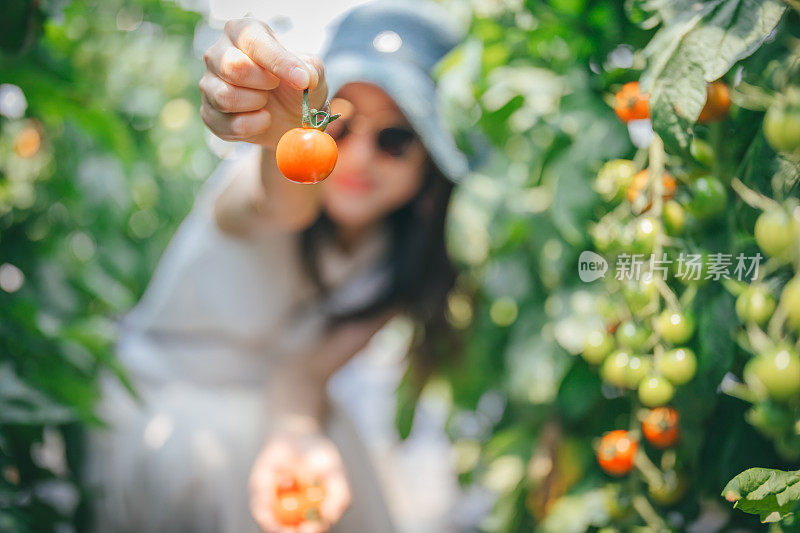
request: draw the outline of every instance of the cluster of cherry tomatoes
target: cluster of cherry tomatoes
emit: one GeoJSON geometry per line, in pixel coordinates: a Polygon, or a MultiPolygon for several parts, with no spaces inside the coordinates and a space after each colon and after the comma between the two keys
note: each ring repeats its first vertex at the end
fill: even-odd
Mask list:
{"type": "Polygon", "coordinates": [[[661,470],[651,463],[642,449],[639,442],[641,435],[652,447],[662,450],[670,450],[680,441],[680,416],[674,408],[665,406],[642,411],[640,415],[641,430],[614,430],[607,433],[600,439],[596,452],[598,464],[607,474],[617,477],[626,476],[638,466],[647,481],[648,491],[651,500],[660,505],[667,506],[675,504],[685,495],[687,486],[685,475],[674,466],[675,454],[671,451],[669,456],[664,455],[662,462],[671,463],[669,468],[661,470]]]}
{"type": "Polygon", "coordinates": [[[289,477],[277,486],[273,510],[274,517],[280,524],[290,527],[296,527],[308,521],[314,521],[319,519],[319,508],[325,498],[325,490],[319,483],[304,483],[295,477],[289,477]]]}
{"type": "MultiPolygon", "coordinates": [[[[792,435],[800,425],[800,357],[797,351],[797,335],[800,331],[800,274],[781,284],[788,264],[800,265],[800,202],[778,203],[763,196],[759,201],[764,209],[757,220],[754,231],[756,244],[769,260],[765,271],[781,273],[769,282],[720,280],[709,275],[709,251],[686,249],[682,236],[715,230],[724,223],[730,200],[747,187],[714,173],[715,157],[712,145],[697,133],[691,144],[691,167],[672,166],[657,137],[647,153],[640,152],[634,160],[611,160],[598,171],[594,189],[606,200],[608,209],[590,231],[596,249],[619,268],[621,258],[643,257],[645,262],[621,275],[619,271],[605,276],[608,294],[601,297],[602,324],[587,333],[581,356],[597,369],[605,385],[621,394],[633,390],[640,406],[638,428],[611,430],[601,438],[596,449],[597,462],[608,475],[625,476],[638,467],[647,482],[650,500],[660,505],[672,505],[686,493],[686,477],[676,466],[674,447],[680,439],[680,414],[670,405],[677,388],[693,381],[699,361],[691,346],[697,328],[692,303],[699,287],[715,279],[737,293],[736,312],[751,339],[746,348],[754,354],[744,368],[743,385],[754,400],[751,423],[761,422],[766,432],[782,432],[786,449],[800,450],[800,435],[792,435]],[[667,468],[657,468],[640,445],[641,437],[669,459],[667,468]],[[685,252],[702,258],[693,272],[678,259],[685,252]],[[783,417],[783,426],[776,425],[776,417],[783,417]]],[[[776,106],[767,113],[764,125],[766,139],[778,151],[796,155],[800,149],[800,120],[800,111],[776,106]]],[[[641,92],[637,81],[625,84],[615,96],[615,113],[625,123],[649,120],[648,95],[641,92]]],[[[706,124],[726,120],[731,104],[729,87],[721,80],[707,85],[707,101],[696,123],[706,124]]]]}
{"type": "Polygon", "coordinates": [[[743,378],[746,388],[741,396],[754,404],[748,414],[750,422],[763,433],[774,440],[778,452],[788,460],[800,460],[800,354],[798,350],[798,337],[800,333],[800,275],[797,270],[800,263],[800,202],[790,201],[781,204],[761,197],[764,209],[756,221],[754,235],[758,247],[768,258],[765,268],[766,277],[750,284],[731,286],[731,291],[737,295],[735,309],[742,326],[739,343],[745,350],[753,354],[744,367],[743,378]]]}

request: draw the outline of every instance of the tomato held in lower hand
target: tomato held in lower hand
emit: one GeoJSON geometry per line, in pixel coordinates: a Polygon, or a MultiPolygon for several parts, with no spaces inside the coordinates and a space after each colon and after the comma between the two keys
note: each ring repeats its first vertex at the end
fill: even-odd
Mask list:
{"type": "Polygon", "coordinates": [[[679,437],[679,416],[676,410],[670,407],[659,407],[650,410],[642,421],[642,432],[647,441],[659,448],[666,448],[675,444],[679,437]]]}
{"type": "Polygon", "coordinates": [[[630,472],[634,466],[634,459],[638,449],[638,442],[632,438],[629,432],[625,430],[614,430],[604,435],[597,450],[597,459],[600,466],[605,472],[615,476],[622,476],[630,472]]]}
{"type": "Polygon", "coordinates": [[[308,102],[308,88],[303,93],[302,127],[290,129],[280,139],[276,148],[276,160],[278,168],[285,177],[294,182],[307,184],[316,183],[326,178],[333,170],[338,158],[338,148],[333,138],[323,131],[327,125],[338,118],[338,114],[332,115],[326,110],[309,109],[308,102]]]}
{"type": "Polygon", "coordinates": [[[273,512],[276,521],[283,525],[293,527],[298,526],[306,520],[307,503],[303,492],[298,490],[284,492],[276,496],[273,512]]]}
{"type": "Polygon", "coordinates": [[[295,527],[305,522],[319,519],[319,508],[325,498],[325,490],[319,483],[310,484],[302,483],[295,478],[291,478],[276,488],[273,512],[275,520],[284,526],[295,527]]]}

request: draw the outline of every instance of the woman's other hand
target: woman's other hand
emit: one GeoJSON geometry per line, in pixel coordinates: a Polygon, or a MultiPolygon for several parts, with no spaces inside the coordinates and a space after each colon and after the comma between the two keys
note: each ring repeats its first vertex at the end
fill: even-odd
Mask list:
{"type": "Polygon", "coordinates": [[[342,459],[334,444],[313,424],[294,424],[275,431],[261,450],[251,471],[249,484],[251,513],[260,527],[268,533],[324,533],[339,520],[350,503],[351,496],[342,459]],[[288,498],[288,505],[283,498],[288,498]]]}
{"type": "Polygon", "coordinates": [[[220,39],[206,51],[204,58],[208,69],[199,83],[202,98],[201,117],[214,134],[225,140],[250,142],[274,149],[283,132],[301,125],[302,90],[308,87],[310,106],[320,108],[327,98],[327,89],[322,62],[318,57],[296,54],[286,49],[267,25],[252,18],[229,20],[220,39]]]}

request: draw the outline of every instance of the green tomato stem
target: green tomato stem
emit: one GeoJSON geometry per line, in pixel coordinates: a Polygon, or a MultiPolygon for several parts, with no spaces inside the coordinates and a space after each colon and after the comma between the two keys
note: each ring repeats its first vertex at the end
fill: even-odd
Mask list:
{"type": "Polygon", "coordinates": [[[340,114],[331,115],[329,101],[326,101],[323,109],[319,110],[309,107],[308,98],[308,88],[303,90],[302,117],[302,127],[307,128],[313,128],[324,132],[328,124],[340,117],[340,114]]]}
{"type": "Polygon", "coordinates": [[[633,497],[632,503],[634,508],[653,532],[658,532],[669,531],[664,522],[646,498],[640,494],[633,497]]]}
{"type": "Polygon", "coordinates": [[[650,484],[659,486],[664,484],[663,475],[656,465],[649,459],[644,451],[640,449],[637,452],[634,458],[634,465],[642,474],[648,482],[650,484]]]}

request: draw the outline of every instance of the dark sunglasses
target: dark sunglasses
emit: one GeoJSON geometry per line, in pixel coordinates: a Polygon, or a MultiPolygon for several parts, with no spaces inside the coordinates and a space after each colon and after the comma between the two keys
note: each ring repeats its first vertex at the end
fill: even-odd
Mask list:
{"type": "MultiPolygon", "coordinates": [[[[382,152],[390,156],[397,158],[403,157],[407,152],[412,143],[417,137],[414,131],[404,126],[390,126],[378,131],[375,138],[377,148],[382,152]]],[[[352,131],[348,120],[344,120],[340,119],[332,123],[326,131],[338,142],[346,138],[352,131]]]]}

